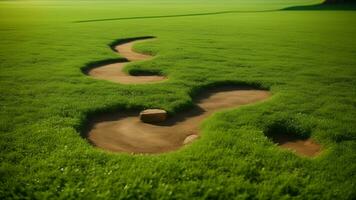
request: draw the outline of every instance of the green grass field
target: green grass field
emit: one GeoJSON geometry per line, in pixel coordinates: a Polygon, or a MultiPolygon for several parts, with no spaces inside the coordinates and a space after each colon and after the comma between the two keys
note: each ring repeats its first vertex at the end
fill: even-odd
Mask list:
{"type": "Polygon", "coordinates": [[[295,9],[283,10],[289,7],[318,4],[319,0],[178,0],[58,1],[0,1],[0,199],[356,199],[356,11],[340,7],[323,9],[311,6],[295,9]],[[129,110],[156,107],[166,109],[172,115],[192,106],[192,98],[200,89],[221,84],[252,85],[270,90],[274,95],[267,101],[217,113],[202,123],[202,137],[191,145],[175,152],[156,155],[133,155],[122,153],[110,153],[94,148],[80,136],[85,127],[88,117],[97,113],[129,110]],[[154,35],[158,40],[135,45],[137,51],[158,55],[153,60],[129,64],[127,71],[133,73],[139,71],[155,71],[168,76],[169,80],[163,83],[143,85],[122,85],[101,80],[96,80],[83,74],[81,70],[87,63],[119,57],[107,46],[116,39],[154,35]],[[264,135],[271,127],[276,127],[288,134],[303,134],[309,136],[322,145],[324,153],[314,158],[300,157],[290,151],[281,149],[264,135]]]}

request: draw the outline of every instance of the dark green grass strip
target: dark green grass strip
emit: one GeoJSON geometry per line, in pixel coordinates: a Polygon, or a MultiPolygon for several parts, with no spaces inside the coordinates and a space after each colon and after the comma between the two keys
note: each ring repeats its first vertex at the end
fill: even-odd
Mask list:
{"type": "Polygon", "coordinates": [[[216,15],[226,14],[235,13],[254,13],[265,12],[269,12],[280,11],[278,10],[262,10],[260,11],[223,11],[217,12],[199,13],[185,14],[167,15],[147,16],[126,17],[116,18],[96,19],[86,20],[74,21],[74,23],[83,23],[92,22],[111,21],[125,20],[142,19],[147,19],[162,18],[166,18],[185,17],[199,16],[216,15]]]}
{"type": "Polygon", "coordinates": [[[356,3],[351,3],[333,4],[329,4],[321,3],[323,4],[319,4],[300,6],[298,6],[288,7],[281,10],[290,11],[331,11],[333,10],[338,11],[336,10],[343,11],[356,11],[356,3]]]}

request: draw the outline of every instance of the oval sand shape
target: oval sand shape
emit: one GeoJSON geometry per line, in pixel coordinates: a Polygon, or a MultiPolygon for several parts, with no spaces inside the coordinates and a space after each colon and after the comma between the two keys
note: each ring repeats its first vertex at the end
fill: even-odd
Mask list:
{"type": "Polygon", "coordinates": [[[243,87],[219,87],[221,88],[208,90],[204,94],[199,96],[195,102],[197,106],[189,111],[183,112],[172,117],[163,122],[156,124],[150,124],[141,122],[137,113],[126,113],[102,115],[95,118],[91,121],[87,136],[89,140],[94,146],[111,151],[118,152],[145,153],[161,153],[175,150],[183,146],[184,140],[191,135],[199,135],[199,125],[201,121],[213,113],[219,110],[239,107],[239,106],[253,103],[267,99],[271,94],[267,91],[243,87]]]}
{"type": "Polygon", "coordinates": [[[133,76],[123,72],[123,68],[124,68],[126,64],[132,61],[143,61],[147,60],[152,59],[152,56],[138,53],[132,51],[132,47],[135,43],[149,40],[153,39],[143,39],[138,38],[138,39],[129,40],[124,43],[116,45],[114,48],[117,52],[127,59],[129,61],[118,62],[97,67],[90,69],[87,73],[88,75],[98,79],[106,80],[118,83],[125,84],[136,84],[153,83],[162,81],[166,79],[166,77],[157,75],[147,75],[133,76]]]}
{"type": "Polygon", "coordinates": [[[284,134],[278,133],[280,134],[272,134],[268,136],[267,137],[271,138],[273,142],[274,142],[279,146],[286,149],[291,150],[297,154],[303,156],[313,157],[319,155],[321,152],[321,146],[315,142],[315,141],[310,138],[299,138],[294,134],[284,134]]]}

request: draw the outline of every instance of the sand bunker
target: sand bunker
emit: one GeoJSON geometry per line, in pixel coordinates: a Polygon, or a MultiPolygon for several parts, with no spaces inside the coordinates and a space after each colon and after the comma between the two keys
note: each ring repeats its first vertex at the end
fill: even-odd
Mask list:
{"type": "Polygon", "coordinates": [[[313,157],[319,155],[321,152],[321,146],[309,138],[300,138],[298,137],[294,134],[284,134],[281,133],[277,134],[271,134],[267,136],[272,139],[272,141],[279,145],[282,148],[288,149],[294,152],[299,155],[304,156],[313,157]]]}
{"type": "MultiPolygon", "coordinates": [[[[146,153],[161,153],[175,150],[186,144],[190,144],[199,137],[199,125],[202,120],[210,115],[217,110],[231,108],[264,100],[270,96],[270,92],[244,87],[224,87],[210,90],[196,99],[196,107],[190,111],[179,114],[163,122],[151,124],[140,121],[138,113],[125,113],[101,115],[92,119],[89,126],[89,131],[85,135],[93,145],[106,150],[117,152],[146,153]]],[[[138,53],[132,51],[132,47],[135,43],[149,40],[153,37],[143,37],[141,38],[133,38],[120,41],[112,46],[114,50],[123,56],[126,60],[119,61],[112,63],[99,66],[88,70],[87,74],[97,79],[107,80],[123,84],[132,84],[153,83],[162,81],[167,78],[157,75],[146,75],[132,76],[123,72],[124,65],[132,61],[142,61],[152,59],[152,56],[138,53]]],[[[304,139],[296,138],[292,135],[273,134],[275,135],[268,136],[281,147],[293,150],[296,154],[307,156],[317,156],[320,152],[322,147],[310,139],[304,139]]]]}
{"type": "Polygon", "coordinates": [[[135,43],[149,40],[153,39],[141,38],[134,39],[130,39],[113,47],[115,50],[117,52],[127,59],[127,61],[123,61],[96,67],[88,70],[87,74],[97,79],[101,79],[119,83],[124,84],[132,84],[153,83],[161,81],[167,79],[163,76],[155,75],[146,75],[132,76],[124,72],[123,71],[124,66],[128,63],[132,61],[142,61],[152,59],[152,56],[148,55],[140,54],[132,51],[132,47],[135,43]]]}
{"type": "Polygon", "coordinates": [[[244,87],[220,87],[220,88],[208,90],[197,98],[195,102],[197,106],[189,111],[183,112],[167,119],[166,121],[156,124],[150,124],[141,122],[137,113],[129,113],[111,114],[103,115],[93,118],[91,122],[86,136],[91,143],[95,146],[107,150],[117,152],[144,153],[161,153],[176,150],[185,144],[189,144],[198,137],[200,133],[199,128],[201,121],[213,113],[222,109],[235,108],[244,105],[253,103],[267,99],[270,95],[269,91],[260,90],[244,87]]]}

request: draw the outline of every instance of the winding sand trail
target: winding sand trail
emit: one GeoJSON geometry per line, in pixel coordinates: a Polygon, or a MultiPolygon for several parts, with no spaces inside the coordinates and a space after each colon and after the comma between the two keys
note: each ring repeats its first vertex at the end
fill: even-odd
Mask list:
{"type": "Polygon", "coordinates": [[[254,89],[246,87],[220,87],[213,89],[207,90],[204,94],[200,95],[195,101],[196,105],[193,109],[176,115],[168,119],[164,122],[156,124],[150,124],[141,122],[137,113],[131,113],[109,114],[98,116],[91,121],[87,137],[94,146],[111,151],[118,152],[143,153],[159,153],[171,151],[178,149],[185,144],[193,141],[187,141],[195,138],[200,134],[199,127],[201,121],[215,112],[223,109],[236,108],[240,106],[257,102],[267,99],[271,94],[267,91],[254,89]]]}
{"type": "Polygon", "coordinates": [[[88,70],[87,74],[97,79],[101,79],[123,84],[139,84],[154,83],[162,81],[167,79],[166,77],[157,75],[141,75],[133,76],[123,72],[123,69],[127,63],[135,61],[143,61],[148,60],[153,58],[152,56],[138,53],[132,51],[132,46],[136,43],[146,41],[153,40],[153,38],[136,38],[138,39],[133,39],[121,44],[119,44],[114,47],[115,51],[122,55],[127,61],[118,62],[101,66],[96,67],[88,70]]]}
{"type": "MultiPolygon", "coordinates": [[[[161,153],[176,150],[184,145],[192,142],[200,136],[199,125],[206,117],[219,110],[240,107],[238,106],[254,103],[266,99],[271,95],[268,91],[255,89],[247,87],[226,86],[208,90],[203,94],[197,97],[195,107],[189,111],[178,114],[161,123],[151,124],[140,121],[138,112],[127,112],[116,114],[108,114],[97,116],[91,119],[85,137],[96,147],[115,152],[144,153],[161,153]]],[[[127,59],[126,60],[99,66],[88,70],[86,73],[94,78],[107,80],[123,84],[135,84],[156,83],[167,79],[166,77],[157,75],[146,75],[132,76],[122,71],[126,63],[137,61],[143,61],[152,59],[152,56],[138,53],[132,51],[132,47],[135,43],[152,40],[152,37],[126,39],[113,45],[113,49],[127,59]]],[[[321,147],[311,139],[300,139],[288,134],[267,136],[282,148],[290,149],[299,155],[312,157],[321,153],[321,147]]]]}

